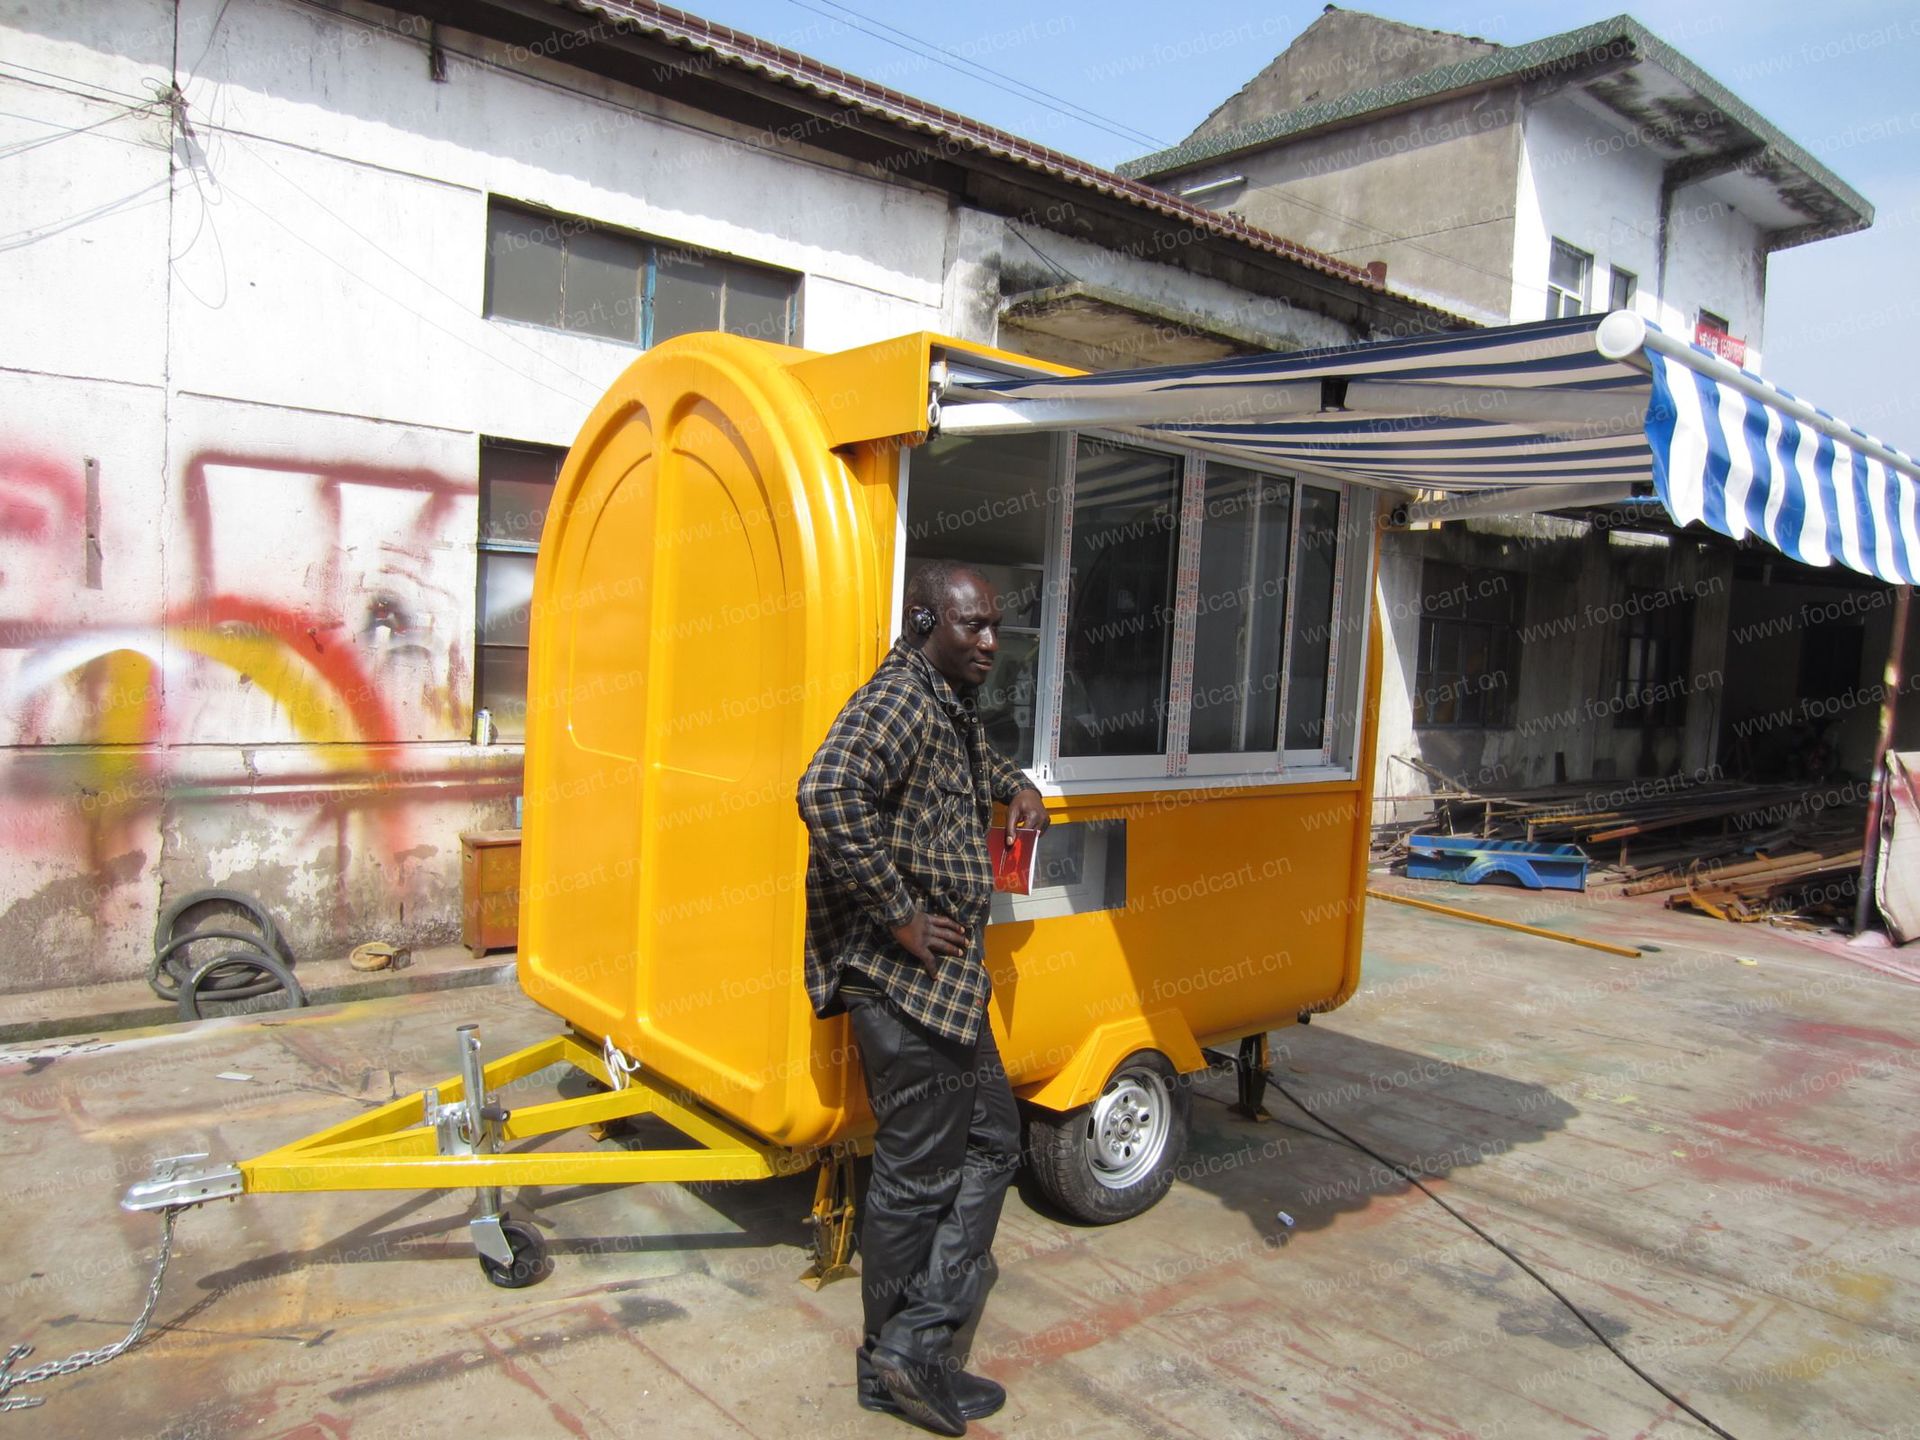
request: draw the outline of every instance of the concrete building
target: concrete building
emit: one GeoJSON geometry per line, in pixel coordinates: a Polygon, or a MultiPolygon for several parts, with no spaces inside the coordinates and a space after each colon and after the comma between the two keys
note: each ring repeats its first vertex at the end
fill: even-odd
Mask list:
{"type": "MultiPolygon", "coordinates": [[[[1753,370],[1761,368],[1767,255],[1871,224],[1872,207],[1805,151],[1674,49],[1625,16],[1515,47],[1331,7],[1178,146],[1120,167],[1122,172],[1371,269],[1399,290],[1491,325],[1628,308],[1753,370]]],[[[1850,772],[1870,764],[1878,704],[1859,701],[1879,675],[1891,631],[1882,587],[1853,574],[1780,564],[1699,530],[1676,532],[1656,506],[1629,505],[1567,513],[1474,519],[1385,536],[1381,578],[1390,629],[1377,790],[1384,796],[1426,792],[1431,784],[1408,760],[1490,788],[1678,774],[1789,772],[1822,745],[1850,772]],[[1756,741],[1746,728],[1809,695],[1844,703],[1830,726],[1764,723],[1756,741]],[[1836,604],[1844,626],[1777,625],[1780,612],[1822,614],[1836,604]]],[[[1845,414],[1845,395],[1820,397],[1845,414]]]]}
{"type": "Polygon", "coordinates": [[[0,705],[7,826],[0,839],[0,992],[139,975],[159,911],[181,893],[215,884],[261,896],[302,958],[335,955],[366,939],[445,944],[458,933],[460,831],[509,823],[522,772],[517,735],[533,553],[558,457],[607,383],[649,342],[716,326],[830,350],[924,328],[1091,366],[1185,359],[1459,326],[1457,317],[1389,292],[1362,268],[693,17],[639,3],[566,5],[507,0],[388,7],[351,0],[109,0],[15,9],[0,25],[0,163],[11,202],[0,275],[8,319],[0,334],[0,705]]]}

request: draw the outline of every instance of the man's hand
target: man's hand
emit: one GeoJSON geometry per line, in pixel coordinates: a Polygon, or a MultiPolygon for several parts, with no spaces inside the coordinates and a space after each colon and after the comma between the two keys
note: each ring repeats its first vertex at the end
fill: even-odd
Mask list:
{"type": "Polygon", "coordinates": [[[944,960],[964,955],[969,945],[968,930],[949,917],[931,914],[919,908],[908,922],[891,930],[899,944],[920,960],[930,977],[936,977],[944,960]]]}
{"type": "Polygon", "coordinates": [[[1043,832],[1051,823],[1038,789],[1029,787],[1014,796],[1007,806],[1007,830],[1028,829],[1043,832]]]}

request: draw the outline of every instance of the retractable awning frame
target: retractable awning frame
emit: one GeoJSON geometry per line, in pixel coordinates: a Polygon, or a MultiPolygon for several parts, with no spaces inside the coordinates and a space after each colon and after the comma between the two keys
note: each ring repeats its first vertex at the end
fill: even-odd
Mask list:
{"type": "Polygon", "coordinates": [[[1679,524],[1698,520],[1737,539],[1751,533],[1807,564],[1840,563],[1898,584],[1920,579],[1920,465],[1911,457],[1709,352],[1667,335],[1632,312],[1318,350],[1086,375],[993,381],[934,395],[930,419],[942,435],[986,435],[1097,427],[1171,440],[1231,458],[1399,492],[1442,491],[1450,498],[1417,507],[1441,518],[1613,503],[1651,488],[1679,524]]]}

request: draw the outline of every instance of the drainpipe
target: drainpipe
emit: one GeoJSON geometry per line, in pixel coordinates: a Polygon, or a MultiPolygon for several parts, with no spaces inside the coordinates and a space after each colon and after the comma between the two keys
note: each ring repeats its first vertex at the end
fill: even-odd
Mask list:
{"type": "Polygon", "coordinates": [[[1865,932],[1875,916],[1874,888],[1877,874],[1886,783],[1886,758],[1893,742],[1897,702],[1901,684],[1911,586],[1897,586],[1890,651],[1883,674],[1882,726],[1874,757],[1854,930],[1857,936],[1865,932]]]}

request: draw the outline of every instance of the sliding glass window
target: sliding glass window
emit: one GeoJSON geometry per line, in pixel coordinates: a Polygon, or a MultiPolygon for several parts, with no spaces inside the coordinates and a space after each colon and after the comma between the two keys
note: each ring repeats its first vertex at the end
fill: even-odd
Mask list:
{"type": "Polygon", "coordinates": [[[1193,756],[1235,756],[1231,764],[1244,768],[1248,754],[1273,755],[1278,749],[1288,556],[1292,526],[1292,485],[1283,479],[1211,461],[1206,468],[1196,607],[1192,704],[1188,748],[1193,756]]]}
{"type": "Polygon", "coordinates": [[[1074,466],[1064,681],[1060,700],[1059,749],[1061,775],[1099,776],[1121,773],[1115,766],[1072,763],[1112,757],[1163,757],[1168,749],[1183,462],[1179,454],[1131,447],[1084,435],[1078,439],[1074,466]]]}
{"type": "Polygon", "coordinates": [[[1294,608],[1292,620],[1285,726],[1285,749],[1290,759],[1318,760],[1327,740],[1328,688],[1334,654],[1334,611],[1340,552],[1340,495],[1333,489],[1309,485],[1301,486],[1299,525],[1295,547],[1294,608]]]}

